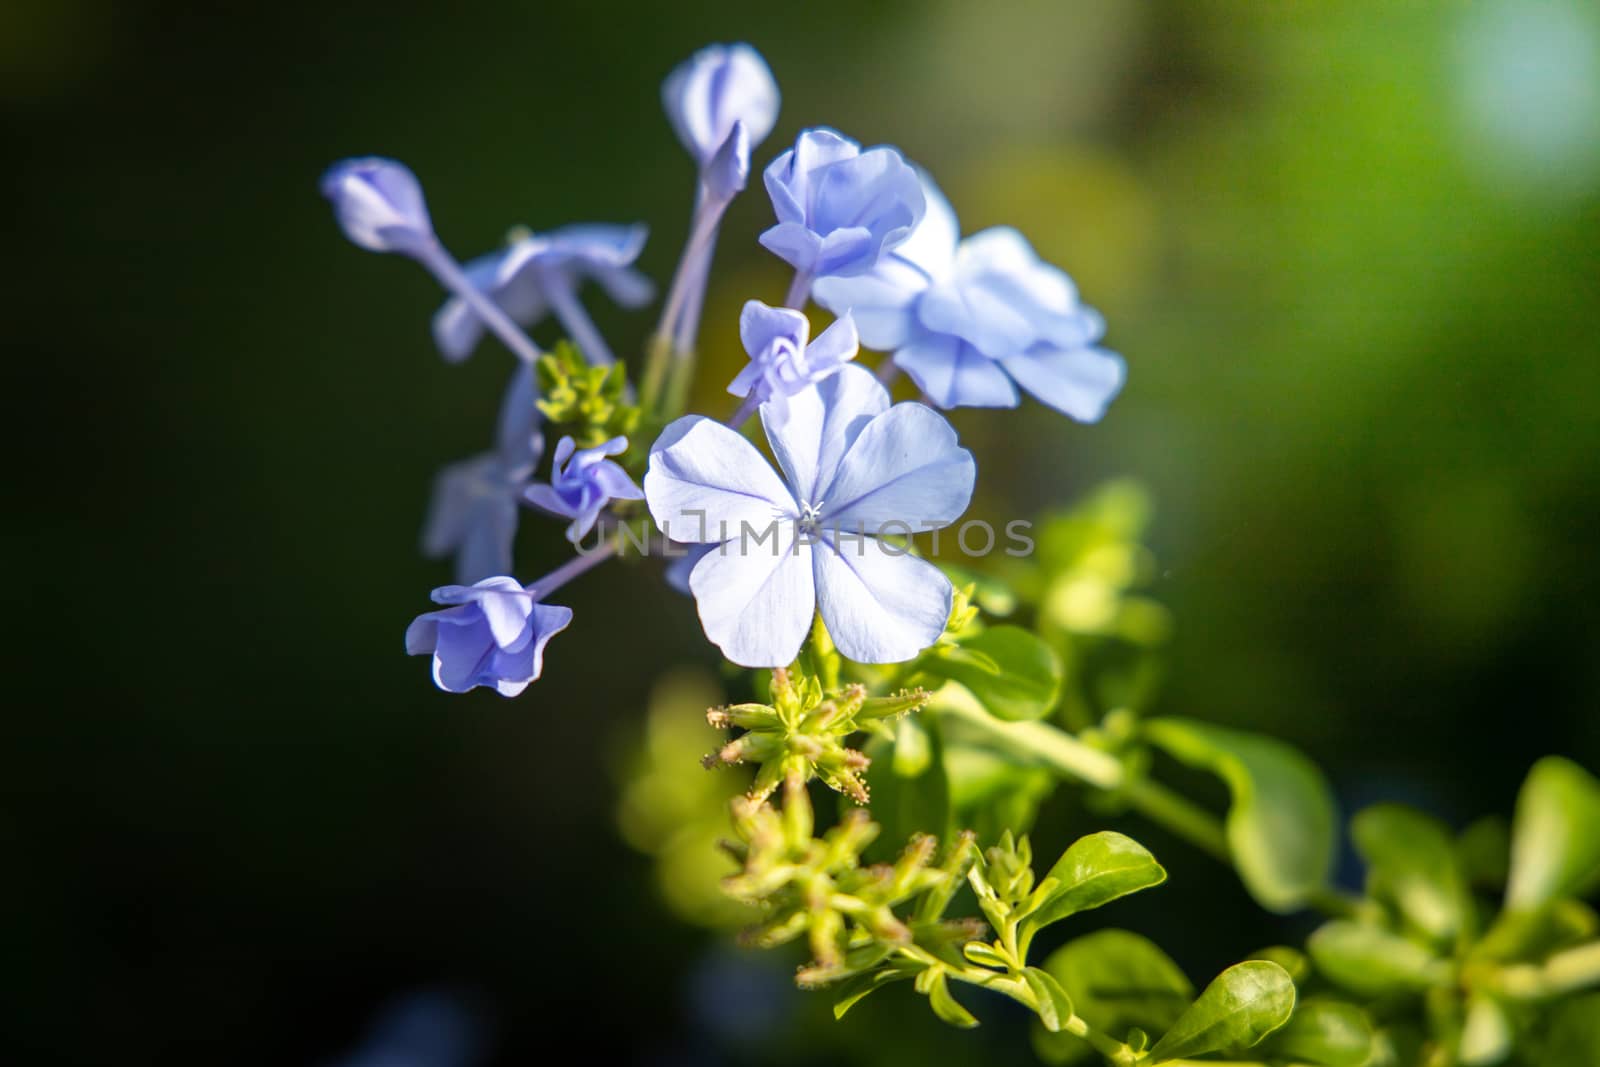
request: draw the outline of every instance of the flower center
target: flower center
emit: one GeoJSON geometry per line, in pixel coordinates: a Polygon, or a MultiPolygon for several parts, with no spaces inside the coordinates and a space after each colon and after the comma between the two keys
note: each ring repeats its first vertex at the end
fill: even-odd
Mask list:
{"type": "Polygon", "coordinates": [[[801,510],[798,522],[801,529],[808,534],[814,536],[820,532],[820,522],[824,501],[820,500],[813,502],[801,501],[801,510]]]}

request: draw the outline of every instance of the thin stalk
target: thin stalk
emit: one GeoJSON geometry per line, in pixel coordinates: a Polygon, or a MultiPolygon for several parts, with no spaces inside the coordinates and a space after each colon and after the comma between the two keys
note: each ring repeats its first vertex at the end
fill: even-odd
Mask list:
{"type": "Polygon", "coordinates": [[[876,370],[876,376],[879,382],[887,387],[895,381],[901,372],[898,366],[891,357],[885,357],[876,370]]]}
{"type": "Polygon", "coordinates": [[[536,363],[542,353],[521,328],[496,304],[474,286],[454,258],[441,245],[435,244],[420,253],[419,260],[447,290],[464,301],[477,315],[487,328],[497,336],[517,357],[530,364],[536,363]]]}
{"type": "Polygon", "coordinates": [[[546,274],[544,278],[543,292],[558,320],[590,364],[609,367],[616,362],[615,357],[574,292],[573,287],[563,279],[546,274]]]}
{"type": "Polygon", "coordinates": [[[807,271],[801,270],[796,272],[784,301],[785,306],[798,310],[803,310],[808,301],[810,288],[812,281],[812,275],[807,271]]]}

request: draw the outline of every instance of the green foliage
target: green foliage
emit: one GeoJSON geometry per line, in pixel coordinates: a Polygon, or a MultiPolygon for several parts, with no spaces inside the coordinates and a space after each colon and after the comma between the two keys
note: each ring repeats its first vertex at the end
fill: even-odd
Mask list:
{"type": "Polygon", "coordinates": [[[1328,784],[1318,768],[1295,749],[1273,739],[1184,719],[1169,718],[1147,722],[1144,733],[1151,743],[1186,764],[1213,772],[1227,783],[1232,799],[1225,823],[1228,845],[1242,880],[1259,903],[1270,910],[1284,912],[1298,909],[1324,887],[1333,859],[1336,809],[1328,784]]]}
{"type": "Polygon", "coordinates": [[[1257,1054],[1272,1061],[1285,1061],[1322,1067],[1364,1067],[1373,1054],[1374,1035],[1372,1025],[1366,1013],[1355,1005],[1331,999],[1313,998],[1298,1003],[1287,1023],[1269,1035],[1257,1048],[1257,1054]]]}
{"type": "Polygon", "coordinates": [[[952,642],[935,645],[916,662],[917,673],[962,684],[996,717],[1008,721],[1041,719],[1053,709],[1059,697],[1064,672],[1059,659],[1051,647],[1028,631],[1016,626],[998,626],[963,635],[952,642]]]}
{"type": "Polygon", "coordinates": [[[1048,873],[1047,879],[1055,881],[1056,887],[1026,920],[1025,935],[1080,912],[1097,908],[1123,896],[1159,885],[1167,879],[1166,871],[1144,847],[1122,834],[1106,831],[1082,838],[1069,847],[1048,873]]]}
{"type": "Polygon", "coordinates": [[[1558,757],[1548,757],[1538,762],[1529,774],[1518,799],[1513,831],[1506,908],[1511,911],[1530,911],[1544,906],[1557,898],[1579,894],[1594,886],[1600,872],[1600,783],[1576,764],[1558,757]]]}
{"type": "Polygon", "coordinates": [[[847,739],[868,728],[883,733],[885,721],[916,710],[926,703],[929,695],[921,689],[902,690],[890,696],[869,698],[865,685],[853,684],[825,692],[822,679],[806,667],[810,659],[770,672],[770,704],[748,703],[712,708],[707,713],[708,723],[717,728],[737,728],[743,732],[705,760],[706,766],[756,763],[760,765],[751,789],[752,799],[765,800],[790,774],[798,774],[803,782],[819,776],[829,787],[863,804],[868,803],[868,787],[862,776],[870,761],[867,755],[846,745],[847,739]]]}
{"type": "MultiPolygon", "coordinates": [[[[1366,869],[1363,895],[1347,895],[1329,884],[1338,815],[1322,772],[1300,752],[1271,738],[1182,718],[1143,719],[1136,705],[1105,706],[1096,655],[1130,638],[1087,625],[1091,585],[1125,605],[1147,564],[1131,538],[1141,520],[1133,497],[1119,490],[1045,526],[1039,560],[1017,567],[1017,596],[992,579],[965,578],[939,644],[908,665],[863,665],[842,661],[820,622],[794,665],[753,679],[763,701],[711,708],[710,724],[737,732],[707,764],[758,764],[749,793],[733,801],[738,869],[722,890],[755,920],[744,937],[755,946],[805,942],[813,958],[797,974],[802,986],[833,988],[836,1016],[884,986],[907,981],[941,1021],[964,1029],[979,1023],[965,985],[1021,1003],[1036,1017],[1034,1044],[1045,1061],[1060,1065],[1096,1055],[1115,1067],[1200,1062],[1211,1056],[1264,1067],[1469,1067],[1595,1064],[1596,1028],[1572,1005],[1597,1006],[1581,994],[1600,984],[1600,917],[1576,896],[1600,881],[1600,783],[1566,759],[1543,759],[1530,773],[1511,823],[1483,819],[1459,835],[1428,815],[1392,803],[1366,808],[1350,820],[1349,835],[1366,869]],[[1041,930],[1167,880],[1165,868],[1133,838],[1107,830],[1077,839],[1040,877],[1027,832],[1040,804],[1067,782],[1083,789],[1089,812],[1133,811],[1231,865],[1259,904],[1278,913],[1313,907],[1327,913],[1304,947],[1274,946],[1223,972],[1196,999],[1191,983],[1160,948],[1136,934],[1109,929],[1072,940],[1037,966],[1029,955],[1041,930]],[[1222,780],[1230,801],[1220,817],[1157,780],[1157,753],[1222,780]],[[808,784],[815,778],[841,795],[836,824],[817,831],[808,784]]],[[[684,805],[643,769],[639,794],[626,804],[625,825],[656,826],[682,817],[704,840],[703,795],[684,805]]]]}
{"type": "Polygon", "coordinates": [[[1269,961],[1248,961],[1227,969],[1213,981],[1152,1048],[1149,1063],[1155,1064],[1217,1052],[1248,1049],[1288,1021],[1295,1007],[1296,987],[1284,969],[1269,961]]]}
{"type": "MultiPolygon", "coordinates": [[[[1118,929],[1106,929],[1081,937],[1061,947],[1044,962],[1043,969],[1056,978],[1073,1003],[1075,1012],[1092,1028],[1118,1038],[1136,1028],[1146,1032],[1165,1033],[1193,1000],[1194,987],[1174,962],[1152,942],[1138,934],[1118,929]]],[[[1034,1045],[1041,1058],[1052,1064],[1068,1064],[1093,1054],[1092,1046],[1070,1033],[1050,1033],[1041,1027],[1035,1031],[1034,1045]]]]}
{"type": "Polygon", "coordinates": [[[1367,808],[1351,820],[1351,834],[1358,852],[1367,865],[1367,896],[1392,908],[1404,925],[1431,943],[1447,947],[1469,932],[1473,908],[1457,845],[1447,829],[1436,820],[1399,805],[1387,804],[1367,808]]]}
{"type": "MultiPolygon", "coordinates": [[[[574,345],[563,339],[541,358],[535,367],[539,393],[538,408],[558,431],[572,436],[580,448],[594,447],[614,437],[632,435],[639,423],[641,412],[639,406],[627,402],[628,388],[626,367],[619,362],[610,366],[591,366],[574,345]]],[[[629,448],[634,456],[643,454],[638,448],[629,448]]]]}

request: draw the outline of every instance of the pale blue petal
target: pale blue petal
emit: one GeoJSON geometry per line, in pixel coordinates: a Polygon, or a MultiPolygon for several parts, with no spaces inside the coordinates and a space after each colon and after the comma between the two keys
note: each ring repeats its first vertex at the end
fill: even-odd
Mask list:
{"type": "Polygon", "coordinates": [[[933,644],[943,632],[951,610],[952,585],[940,569],[900,548],[869,538],[830,536],[813,550],[817,599],[826,629],[841,654],[849,660],[871,664],[905,662],[933,644]]]}
{"type": "Polygon", "coordinates": [[[434,243],[431,223],[419,182],[409,169],[396,161],[375,157],[344,160],[329,168],[321,181],[321,191],[333,206],[337,220],[349,240],[367,250],[415,255],[434,243]]]}
{"type": "Polygon", "coordinates": [[[894,249],[894,255],[934,279],[941,279],[952,270],[960,238],[958,218],[947,199],[925,169],[912,165],[921,186],[925,203],[925,214],[910,235],[894,249]]]}
{"type": "Polygon", "coordinates": [[[786,221],[768,229],[760,235],[759,242],[765,248],[797,270],[809,270],[816,262],[822,247],[822,239],[801,223],[786,221]]]}
{"type": "Polygon", "coordinates": [[[659,529],[673,539],[685,542],[721,541],[735,534],[745,522],[761,528],[779,517],[798,515],[791,492],[752,443],[726,426],[701,416],[686,416],[669,425],[653,446],[644,483],[647,505],[659,529]],[[719,521],[731,532],[719,537],[719,521]]]}
{"type": "Polygon", "coordinates": [[[869,269],[876,262],[876,254],[881,242],[870,229],[862,226],[849,226],[825,231],[813,263],[796,266],[821,276],[854,274],[869,269]]]}
{"type": "Polygon", "coordinates": [[[810,330],[809,322],[805,315],[796,310],[784,307],[771,307],[758,300],[749,300],[743,307],[740,318],[740,335],[743,346],[752,359],[758,358],[776,341],[786,341],[797,350],[805,349],[810,330]]]}
{"type": "Polygon", "coordinates": [[[793,661],[810,628],[816,604],[812,567],[812,548],[796,538],[796,526],[788,520],[756,531],[766,542],[757,545],[753,538],[738,538],[710,552],[694,567],[689,582],[706,635],[732,663],[745,667],[783,667],[793,661]]]}
{"type": "Polygon", "coordinates": [[[916,332],[915,301],[930,285],[928,274],[901,257],[898,251],[882,258],[872,271],[860,275],[823,277],[813,283],[812,296],[825,308],[837,315],[849,312],[855,319],[861,343],[872,350],[892,351],[907,343],[916,332]]]}
{"type": "Polygon", "coordinates": [[[1017,406],[1019,399],[1015,386],[999,365],[954,336],[920,333],[916,340],[896,351],[893,356],[895,364],[903,369],[933,402],[943,408],[963,406],[1008,408],[1017,406]]]}
{"type": "Polygon", "coordinates": [[[523,497],[528,503],[550,514],[567,518],[574,518],[574,511],[553,486],[542,483],[534,483],[524,488],[523,497]]]}
{"type": "Polygon", "coordinates": [[[902,524],[917,532],[953,523],[969,505],[975,478],[975,463],[970,452],[959,446],[956,433],[945,418],[925,405],[905,402],[874,418],[860,433],[839,462],[833,482],[824,491],[823,522],[854,530],[859,526],[871,534],[892,524],[902,524]]]}
{"type": "Polygon", "coordinates": [[[859,350],[859,337],[852,313],[847,310],[806,348],[805,355],[808,365],[815,371],[825,372],[829,368],[843,364],[853,359],[859,350]]]}
{"type": "Polygon", "coordinates": [[[729,135],[736,121],[744,123],[751,147],[758,145],[769,135],[775,123],[780,103],[778,88],[764,59],[748,44],[715,45],[702,49],[674,70],[662,85],[663,108],[681,143],[701,166],[705,166],[729,135]]]}
{"type": "Polygon", "coordinates": [[[736,123],[723,144],[705,166],[703,173],[703,182],[708,193],[714,200],[727,201],[744,190],[748,182],[750,163],[750,148],[746,129],[742,121],[736,123]]]}
{"type": "Polygon", "coordinates": [[[816,505],[823,491],[833,479],[841,458],[873,418],[889,409],[890,397],[881,383],[866,369],[851,363],[813,387],[789,397],[788,410],[780,426],[770,417],[765,404],[760,413],[771,448],[798,500],[816,505]]]}
{"type": "Polygon", "coordinates": [[[1002,361],[1002,367],[1025,389],[1039,400],[1079,421],[1091,423],[1099,421],[1111,401],[1121,389],[1126,377],[1125,363],[1117,354],[1098,348],[1053,349],[1041,347],[1002,361]]]}
{"type": "Polygon", "coordinates": [[[519,359],[502,401],[497,424],[497,453],[509,473],[526,477],[536,467],[543,450],[543,439],[539,429],[543,419],[536,405],[538,399],[532,365],[519,359]]]}

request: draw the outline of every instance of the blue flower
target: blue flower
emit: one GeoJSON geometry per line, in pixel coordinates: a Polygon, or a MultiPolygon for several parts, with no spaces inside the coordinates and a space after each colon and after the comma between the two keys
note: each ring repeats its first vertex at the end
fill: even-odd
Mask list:
{"type": "Polygon", "coordinates": [[[415,256],[436,243],[431,221],[419,183],[414,174],[402,163],[378,157],[343,160],[329,168],[321,182],[321,192],[333,205],[338,223],[352,242],[371,251],[400,253],[415,256]]]}
{"type": "MultiPolygon", "coordinates": [[[[473,286],[490,297],[516,322],[528,328],[553,311],[590,361],[609,363],[613,359],[576,299],[581,282],[593,279],[620,305],[631,308],[647,304],[654,294],[650,281],[631,267],[645,244],[649,229],[642,225],[577,224],[544,234],[520,233],[503,249],[468,262],[463,270],[473,286]]],[[[458,296],[449,298],[434,316],[433,331],[439,350],[450,361],[468,358],[483,335],[482,319],[458,296]]]]}
{"type": "Polygon", "coordinates": [[[575,441],[567,435],[559,441],[554,452],[550,484],[532,484],[524,492],[524,499],[545,511],[573,519],[566,532],[567,538],[576,544],[592,529],[601,510],[613,500],[641,500],[644,494],[634,483],[621,466],[606,457],[623,454],[627,448],[627,438],[618,436],[594,448],[575,450],[575,441]]]}
{"type": "Polygon", "coordinates": [[[940,191],[924,176],[928,212],[916,232],[868,273],[848,278],[820,278],[812,289],[818,302],[836,314],[851,311],[865,346],[893,353],[893,359],[938,406],[1015,407],[1019,401],[1018,385],[1046,404],[1082,422],[1096,422],[1124,383],[1125,366],[1120,356],[1095,346],[1105,330],[1100,315],[1079,302],[1075,287],[1064,272],[1039,260],[1025,239],[1012,228],[993,228],[960,240],[956,216],[940,191]]]}
{"type": "Polygon", "coordinates": [[[907,661],[935,642],[946,624],[952,601],[951,583],[938,568],[879,536],[940,528],[953,522],[968,507],[976,466],[944,418],[921,403],[890,406],[887,392],[867,370],[849,364],[816,386],[789,398],[789,417],[779,426],[768,404],[760,409],[766,433],[783,475],[777,474],[751,443],[724,424],[694,415],[670,423],[653,447],[645,485],[646,502],[659,529],[672,540],[718,546],[697,562],[688,579],[706,634],[736,664],[751,667],[787,665],[794,659],[818,609],[840,653],[862,663],[907,661]]]}
{"type": "Polygon", "coordinates": [[[532,367],[519,361],[500,407],[496,449],[445,467],[436,478],[422,540],[423,554],[431,559],[455,555],[457,581],[465,585],[490,576],[508,574],[512,569],[512,549],[521,495],[543,452],[532,367]]]}
{"type": "Polygon", "coordinates": [[[573,612],[565,606],[539,604],[532,593],[511,577],[495,576],[468,586],[455,585],[436,588],[430,596],[437,603],[451,606],[419,615],[406,630],[407,654],[433,656],[433,679],[442,690],[460,693],[479,686],[492,687],[504,697],[516,696],[541,675],[544,648],[552,636],[569,626],[573,612]]]}
{"type": "Polygon", "coordinates": [[[780,106],[779,90],[767,65],[758,52],[746,43],[704,47],[672,72],[662,85],[663,107],[676,134],[695,161],[713,194],[725,198],[742,189],[748,174],[750,151],[764,141],[774,127],[780,106]]]}
{"type": "Polygon", "coordinates": [[[817,339],[808,344],[810,325],[804,313],[787,308],[774,308],[754,299],[746,303],[740,318],[741,339],[751,360],[729,384],[728,392],[755,404],[772,402],[777,419],[785,418],[788,398],[838,371],[859,350],[855,326],[848,312],[827,328],[817,339]]]}
{"type": "Polygon", "coordinates": [[[874,268],[880,256],[906,239],[924,216],[924,194],[915,169],[893,148],[880,146],[863,151],[857,143],[828,128],[803,131],[792,148],[771,163],[763,176],[779,222],[760,236],[762,245],[807,277],[861,274],[874,268]]]}

